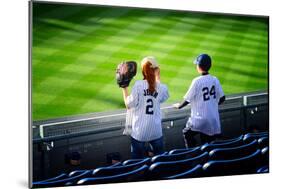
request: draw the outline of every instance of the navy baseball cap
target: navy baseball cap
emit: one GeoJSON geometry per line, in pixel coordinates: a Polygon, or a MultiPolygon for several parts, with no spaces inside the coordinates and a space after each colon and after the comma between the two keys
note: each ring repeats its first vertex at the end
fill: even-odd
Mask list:
{"type": "Polygon", "coordinates": [[[194,59],[194,64],[198,65],[201,68],[205,71],[208,71],[210,69],[211,65],[211,57],[209,55],[205,54],[200,54],[200,56],[199,54],[195,60],[194,59]]]}

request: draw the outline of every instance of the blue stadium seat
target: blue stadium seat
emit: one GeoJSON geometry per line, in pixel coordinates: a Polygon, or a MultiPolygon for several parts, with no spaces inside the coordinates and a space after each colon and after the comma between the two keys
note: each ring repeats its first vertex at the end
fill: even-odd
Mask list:
{"type": "Polygon", "coordinates": [[[268,136],[269,134],[269,132],[267,131],[263,131],[265,132],[261,132],[247,133],[248,134],[254,136],[268,136]]]}
{"type": "Polygon", "coordinates": [[[176,154],[180,153],[195,150],[193,149],[198,148],[200,147],[196,147],[194,148],[187,148],[175,149],[171,150],[168,154],[176,154]]]}
{"type": "Polygon", "coordinates": [[[149,159],[151,158],[146,158],[141,161],[127,165],[118,166],[114,167],[102,167],[98,168],[93,171],[93,175],[94,177],[98,177],[111,176],[128,172],[133,170],[142,166],[151,160],[149,159]]]}
{"type": "Polygon", "coordinates": [[[81,174],[85,172],[86,171],[90,171],[88,170],[76,170],[71,172],[67,175],[70,177],[73,177],[81,174]]]}
{"type": "Polygon", "coordinates": [[[218,144],[227,143],[235,141],[240,140],[243,138],[243,135],[240,135],[239,137],[223,140],[215,140],[209,143],[212,144],[218,144]]]}
{"type": "Polygon", "coordinates": [[[201,154],[200,155],[193,158],[186,159],[182,160],[165,162],[160,162],[154,163],[149,167],[149,171],[147,175],[147,179],[162,179],[182,172],[190,169],[194,167],[199,164],[203,165],[208,159],[208,154],[209,153],[205,152],[201,154]]]}
{"type": "Polygon", "coordinates": [[[269,138],[266,136],[262,137],[258,139],[259,147],[261,148],[265,148],[263,147],[269,146],[269,138]]]}
{"type": "Polygon", "coordinates": [[[173,179],[188,178],[192,178],[199,177],[203,176],[203,171],[202,166],[203,165],[199,164],[194,167],[181,173],[176,174],[171,176],[165,177],[165,179],[173,179]]]}
{"type": "Polygon", "coordinates": [[[153,157],[152,156],[151,162],[154,163],[159,162],[174,161],[186,159],[188,159],[199,155],[203,153],[202,152],[200,148],[201,147],[198,147],[191,150],[187,151],[185,151],[180,153],[172,154],[157,155],[153,157]]]}
{"type": "Polygon", "coordinates": [[[123,162],[122,165],[128,165],[135,164],[141,162],[142,162],[144,166],[144,164],[149,164],[151,159],[150,158],[146,158],[144,159],[130,159],[123,162]]]}
{"type": "Polygon", "coordinates": [[[258,167],[257,173],[269,173],[269,166],[264,166],[259,168],[258,167]]]}
{"type": "Polygon", "coordinates": [[[257,140],[255,140],[251,142],[252,143],[242,145],[237,147],[225,148],[218,148],[214,149],[209,152],[209,159],[212,160],[226,160],[240,158],[251,154],[256,151],[258,147],[258,143],[257,140]]]}
{"type": "Polygon", "coordinates": [[[210,176],[220,176],[227,175],[242,174],[246,174],[255,173],[256,169],[261,157],[261,150],[259,149],[253,153],[247,156],[241,158],[229,160],[216,160],[210,161],[206,163],[203,165],[203,169],[205,173],[205,175],[210,176]]]}
{"type": "Polygon", "coordinates": [[[88,178],[84,178],[78,181],[77,184],[78,185],[98,184],[105,183],[127,182],[134,181],[139,181],[143,180],[147,170],[148,170],[148,166],[146,165],[144,165],[136,169],[132,170],[128,172],[118,174],[111,176],[92,177],[88,178]]]}
{"type": "Polygon", "coordinates": [[[262,156],[261,157],[260,166],[269,166],[269,147],[266,147],[261,150],[261,154],[262,156]]]}
{"type": "Polygon", "coordinates": [[[226,148],[239,146],[243,144],[244,144],[244,142],[242,138],[236,138],[238,139],[229,142],[214,144],[209,144],[207,143],[201,146],[201,150],[204,151],[210,151],[216,148],[226,148]]]}
{"type": "Polygon", "coordinates": [[[116,163],[115,163],[111,165],[107,166],[110,167],[115,167],[123,165],[122,164],[122,162],[118,162],[116,163]]]}
{"type": "Polygon", "coordinates": [[[260,133],[251,133],[245,134],[243,138],[244,142],[248,142],[253,140],[256,139],[258,140],[259,138],[264,137],[268,137],[269,136],[268,132],[264,132],[260,133]]]}
{"type": "Polygon", "coordinates": [[[70,185],[74,184],[79,180],[82,178],[91,176],[92,175],[92,171],[88,170],[83,170],[85,171],[80,170],[82,171],[76,171],[74,174],[73,172],[71,177],[69,174],[66,178],[63,178],[55,180],[39,182],[35,182],[33,183],[33,187],[54,187],[59,186],[70,185]]]}

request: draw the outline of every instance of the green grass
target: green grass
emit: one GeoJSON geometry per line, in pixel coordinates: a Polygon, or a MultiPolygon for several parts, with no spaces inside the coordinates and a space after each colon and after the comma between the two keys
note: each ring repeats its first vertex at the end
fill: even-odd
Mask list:
{"type": "MultiPolygon", "coordinates": [[[[247,17],[171,11],[104,7],[73,5],[54,5],[43,3],[34,3],[32,64],[32,92],[33,120],[53,118],[64,116],[112,110],[124,108],[121,90],[117,87],[115,79],[115,69],[118,63],[124,60],[135,60],[139,63],[144,56],[151,55],[157,58],[161,66],[161,81],[168,85],[170,93],[169,103],[181,100],[193,78],[198,75],[192,62],[197,55],[204,52],[210,54],[213,59],[213,66],[210,73],[218,77],[226,94],[264,90],[268,88],[268,18],[247,17]]],[[[141,71],[138,67],[138,73],[134,80],[142,79],[141,71]]]]}

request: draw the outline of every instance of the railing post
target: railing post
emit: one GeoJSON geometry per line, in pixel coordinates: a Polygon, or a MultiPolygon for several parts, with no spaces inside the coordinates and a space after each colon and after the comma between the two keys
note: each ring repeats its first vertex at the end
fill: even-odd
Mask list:
{"type": "Polygon", "coordinates": [[[243,125],[244,131],[247,131],[248,127],[247,124],[247,112],[248,100],[248,96],[244,95],[246,96],[243,96],[243,125]]]}

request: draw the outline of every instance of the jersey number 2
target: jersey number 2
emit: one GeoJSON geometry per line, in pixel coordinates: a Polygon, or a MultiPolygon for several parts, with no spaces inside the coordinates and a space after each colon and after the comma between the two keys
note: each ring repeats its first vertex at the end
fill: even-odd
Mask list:
{"type": "Polygon", "coordinates": [[[208,87],[204,87],[202,90],[203,94],[203,100],[206,101],[210,100],[210,96],[214,96],[213,97],[215,100],[216,96],[215,86],[213,85],[209,91],[209,88],[208,87]]]}
{"type": "Polygon", "coordinates": [[[154,113],[153,110],[153,103],[152,99],[148,99],[147,102],[146,110],[146,114],[153,114],[154,113]]]}

